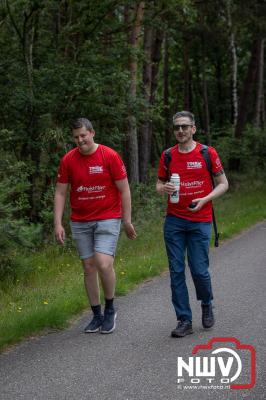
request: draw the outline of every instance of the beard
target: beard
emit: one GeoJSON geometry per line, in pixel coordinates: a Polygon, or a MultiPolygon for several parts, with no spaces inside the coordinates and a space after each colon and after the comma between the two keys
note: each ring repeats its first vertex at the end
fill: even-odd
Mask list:
{"type": "Polygon", "coordinates": [[[189,143],[192,139],[192,135],[184,135],[180,136],[176,136],[176,139],[177,143],[184,144],[189,143]]]}

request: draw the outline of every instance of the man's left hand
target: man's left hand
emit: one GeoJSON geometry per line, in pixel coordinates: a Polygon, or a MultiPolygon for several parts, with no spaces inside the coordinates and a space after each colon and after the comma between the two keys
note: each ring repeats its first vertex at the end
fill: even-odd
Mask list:
{"type": "Polygon", "coordinates": [[[124,222],[123,224],[125,232],[128,238],[133,240],[134,239],[138,236],[137,235],[134,227],[131,222],[124,222]]]}
{"type": "Polygon", "coordinates": [[[204,205],[206,202],[207,201],[203,198],[198,198],[200,199],[194,199],[192,200],[192,204],[196,206],[193,206],[193,208],[191,207],[186,208],[193,213],[197,212],[197,211],[201,210],[201,209],[204,205]]]}

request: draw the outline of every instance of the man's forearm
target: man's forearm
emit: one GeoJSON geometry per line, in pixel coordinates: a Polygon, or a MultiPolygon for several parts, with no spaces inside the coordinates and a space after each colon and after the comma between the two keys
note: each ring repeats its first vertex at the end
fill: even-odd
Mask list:
{"type": "Polygon", "coordinates": [[[211,201],[223,195],[228,189],[228,185],[225,183],[220,183],[205,197],[205,200],[210,201],[211,201]]]}
{"type": "Polygon", "coordinates": [[[131,223],[131,199],[130,190],[126,190],[121,193],[122,212],[122,216],[123,222],[127,222],[131,223]]]}
{"type": "Polygon", "coordinates": [[[54,226],[57,226],[62,224],[62,220],[65,204],[65,200],[66,200],[65,196],[61,195],[60,193],[56,193],[55,195],[54,204],[54,226]]]}

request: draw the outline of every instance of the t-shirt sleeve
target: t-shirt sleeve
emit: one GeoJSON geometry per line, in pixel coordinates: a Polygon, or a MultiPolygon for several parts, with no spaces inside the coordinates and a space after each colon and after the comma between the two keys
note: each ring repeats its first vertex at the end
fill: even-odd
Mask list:
{"type": "Polygon", "coordinates": [[[60,183],[69,183],[69,179],[68,172],[67,164],[65,158],[66,157],[63,157],[60,162],[60,163],[57,176],[57,182],[60,183]]]}
{"type": "Polygon", "coordinates": [[[127,176],[126,168],[121,158],[117,152],[113,151],[111,152],[110,153],[108,158],[109,160],[109,166],[111,174],[113,180],[121,180],[126,178],[127,176]]]}
{"type": "Polygon", "coordinates": [[[223,173],[223,167],[221,161],[217,152],[213,147],[209,147],[209,153],[211,161],[212,169],[212,173],[215,177],[216,174],[223,173]]]}
{"type": "Polygon", "coordinates": [[[158,179],[163,180],[161,181],[166,181],[167,179],[167,174],[166,169],[164,163],[164,151],[161,155],[159,162],[158,171],[158,179]]]}

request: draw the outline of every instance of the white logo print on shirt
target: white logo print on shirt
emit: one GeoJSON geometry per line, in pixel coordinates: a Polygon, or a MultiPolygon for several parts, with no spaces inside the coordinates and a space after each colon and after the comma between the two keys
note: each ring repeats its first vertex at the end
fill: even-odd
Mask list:
{"type": "Polygon", "coordinates": [[[187,169],[198,169],[202,168],[202,164],[201,160],[200,162],[194,161],[196,162],[187,162],[187,169]]]}
{"type": "Polygon", "coordinates": [[[86,186],[80,186],[75,190],[78,192],[85,192],[92,193],[101,192],[107,187],[105,186],[95,185],[97,186],[84,187],[86,186]]]}
{"type": "Polygon", "coordinates": [[[187,188],[191,188],[191,187],[193,188],[202,187],[204,182],[202,181],[191,181],[189,182],[181,182],[181,186],[183,186],[187,188]]]}
{"type": "Polygon", "coordinates": [[[89,173],[92,174],[96,174],[103,173],[103,166],[92,166],[90,167],[89,168],[89,173]]]}

